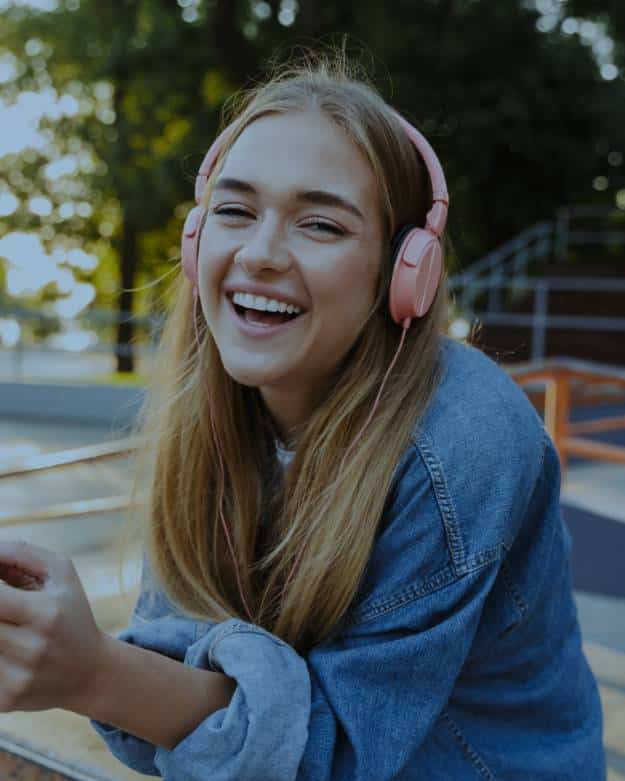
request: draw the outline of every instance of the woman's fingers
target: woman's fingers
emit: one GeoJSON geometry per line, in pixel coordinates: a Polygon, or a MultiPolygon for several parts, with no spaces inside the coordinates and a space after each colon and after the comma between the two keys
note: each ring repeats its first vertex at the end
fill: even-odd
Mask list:
{"type": "Polygon", "coordinates": [[[64,568],[64,557],[54,552],[20,540],[0,542],[0,579],[5,582],[0,582],[0,621],[12,624],[38,624],[41,619],[41,611],[47,612],[39,597],[45,591],[50,597],[66,579],[64,568]]]}
{"type": "Polygon", "coordinates": [[[0,578],[19,588],[43,586],[48,579],[59,571],[60,556],[54,552],[36,545],[19,540],[0,541],[0,578]]]}
{"type": "Polygon", "coordinates": [[[31,625],[38,620],[40,605],[32,603],[35,596],[27,591],[17,589],[4,583],[0,583],[0,624],[4,623],[16,625],[31,625]]]}
{"type": "Polygon", "coordinates": [[[8,581],[0,584],[0,710],[43,710],[56,707],[68,708],[84,701],[89,695],[95,676],[93,660],[100,658],[104,635],[96,623],[88,600],[71,558],[40,547],[19,541],[0,543],[0,576],[8,581]]]}
{"type": "Polygon", "coordinates": [[[5,669],[8,660],[18,663],[27,663],[36,657],[37,652],[42,646],[40,637],[28,626],[19,626],[0,622],[0,669],[5,669]]]}
{"type": "Polygon", "coordinates": [[[27,572],[21,568],[15,565],[0,562],[0,579],[6,583],[17,588],[25,590],[40,590],[43,584],[40,578],[27,572]]]}

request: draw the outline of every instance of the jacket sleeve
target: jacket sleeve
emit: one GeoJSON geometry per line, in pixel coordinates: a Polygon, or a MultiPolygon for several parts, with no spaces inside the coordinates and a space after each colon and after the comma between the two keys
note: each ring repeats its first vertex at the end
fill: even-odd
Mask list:
{"type": "Polygon", "coordinates": [[[171,749],[157,748],[154,761],[165,781],[348,781],[397,781],[413,777],[422,745],[448,701],[476,634],[482,610],[499,571],[501,547],[496,545],[459,563],[448,556],[447,535],[458,541],[441,520],[441,513],[429,479],[409,475],[388,527],[376,545],[354,608],[329,638],[302,657],[289,645],[260,627],[234,618],[208,629],[188,650],[184,663],[224,672],[239,684],[228,707],[211,715],[171,749]]]}
{"type": "Polygon", "coordinates": [[[234,618],[216,626],[190,648],[184,663],[221,671],[236,679],[238,686],[229,707],[211,715],[172,749],[157,747],[154,762],[166,781],[284,781],[387,781],[408,777],[419,747],[449,698],[476,631],[484,601],[496,577],[497,566],[491,563],[458,579],[454,579],[428,594],[406,594],[399,606],[391,604],[376,617],[341,634],[332,641],[315,647],[304,660],[286,643],[257,626],[234,618]]]}
{"type": "Polygon", "coordinates": [[[308,663],[312,684],[310,737],[296,777],[298,781],[394,781],[418,777],[419,755],[423,743],[449,700],[457,678],[471,647],[485,600],[495,580],[498,566],[490,563],[475,571],[442,584],[427,594],[398,595],[396,605],[391,604],[370,620],[355,626],[331,643],[311,650],[308,663]]]}
{"type": "MultiPolygon", "coordinates": [[[[173,748],[151,748],[133,740],[124,756],[142,759],[144,772],[158,771],[165,781],[395,781],[413,777],[422,745],[448,702],[476,634],[483,608],[500,570],[502,546],[496,543],[461,556],[449,554],[462,548],[458,527],[452,524],[453,507],[433,490],[430,478],[412,474],[405,482],[405,488],[368,564],[355,607],[328,640],[314,647],[304,659],[286,642],[258,626],[235,618],[203,628],[185,651],[183,663],[227,674],[238,682],[229,706],[209,715],[173,748]]],[[[111,746],[123,747],[126,736],[112,736],[111,746]]],[[[491,516],[491,508],[481,508],[481,514],[491,516]]],[[[441,480],[433,481],[442,490],[441,480]]]]}
{"type": "Polygon", "coordinates": [[[310,708],[309,677],[305,661],[284,641],[257,626],[233,619],[217,624],[185,618],[166,599],[160,590],[152,588],[147,560],[144,555],[141,590],[129,626],[116,636],[119,640],[158,652],[191,666],[227,673],[236,679],[238,685],[228,707],[214,712],[172,750],[167,750],[109,724],[90,718],[90,723],[119,761],[137,772],[171,781],[175,779],[223,781],[250,779],[294,778],[307,739],[310,708]],[[269,693],[275,684],[280,694],[277,698],[269,693]],[[228,641],[234,633],[237,639],[234,644],[228,641]]]}

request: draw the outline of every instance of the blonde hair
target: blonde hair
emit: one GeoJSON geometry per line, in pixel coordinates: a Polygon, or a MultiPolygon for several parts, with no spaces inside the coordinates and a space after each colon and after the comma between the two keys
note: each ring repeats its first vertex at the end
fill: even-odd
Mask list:
{"type": "Polygon", "coordinates": [[[446,269],[428,315],[412,322],[377,409],[336,482],[341,458],[364,424],[399,342],[402,330],[390,317],[387,302],[391,275],[390,240],[399,227],[409,222],[423,226],[432,195],[428,175],[417,152],[377,90],[356,73],[342,50],[328,53],[306,54],[302,62],[284,64],[265,82],[235,96],[223,121],[235,129],[223,149],[201,199],[206,204],[222,161],[242,130],[263,115],[315,108],[342,127],[365,155],[376,176],[384,220],[384,247],[376,298],[363,330],[336,371],[335,382],[308,419],[294,433],[295,456],[284,478],[275,457],[275,430],[257,388],[240,385],[224,370],[215,342],[197,307],[196,324],[201,340],[198,351],[194,330],[192,284],[180,273],[172,284],[173,302],[159,342],[158,360],[134,431],[146,442],[140,452],[131,496],[146,496],[132,522],[137,523],[155,582],[173,606],[194,618],[218,622],[234,617],[249,621],[239,594],[236,571],[219,516],[220,477],[219,458],[210,423],[207,389],[213,395],[214,420],[224,466],[223,511],[229,527],[245,597],[256,622],[303,653],[327,637],[340,624],[356,594],[369,559],[392,486],[393,474],[439,383],[438,349],[449,315],[446,269]],[[282,603],[279,596],[306,536],[308,540],[282,603]]]}

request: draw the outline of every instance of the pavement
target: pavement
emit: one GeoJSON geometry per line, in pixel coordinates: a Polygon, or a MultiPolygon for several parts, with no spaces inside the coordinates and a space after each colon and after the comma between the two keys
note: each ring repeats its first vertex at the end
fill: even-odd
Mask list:
{"type": "MultiPolygon", "coordinates": [[[[625,781],[625,541],[625,466],[572,459],[562,482],[561,501],[563,516],[573,540],[572,561],[574,592],[586,654],[599,685],[604,715],[604,741],[608,766],[608,781],[625,781]]],[[[81,518],[4,528],[0,527],[0,539],[22,538],[71,555],[99,625],[113,635],[127,624],[138,590],[141,549],[133,543],[120,576],[117,543],[125,521],[121,512],[81,518]]],[[[55,709],[42,712],[0,714],[0,747],[12,745],[78,769],[76,779],[85,768],[100,777],[123,781],[147,777],[125,768],[111,754],[83,716],[55,709]]],[[[129,461],[124,460],[78,465],[26,477],[0,480],[0,509],[14,512],[73,499],[124,494],[130,489],[129,461]]],[[[19,420],[0,420],[0,469],[6,468],[27,456],[116,439],[121,433],[102,426],[69,425],[19,420]]],[[[625,446],[625,430],[595,437],[625,446]]],[[[609,410],[609,414],[625,414],[625,407],[609,410]]],[[[588,416],[588,411],[572,417],[588,416]]]]}

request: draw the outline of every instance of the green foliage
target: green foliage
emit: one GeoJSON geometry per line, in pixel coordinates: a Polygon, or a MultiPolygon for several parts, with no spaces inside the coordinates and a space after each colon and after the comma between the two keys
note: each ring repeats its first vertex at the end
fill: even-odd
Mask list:
{"type": "MultiPolygon", "coordinates": [[[[623,187],[621,170],[610,169],[610,187],[601,193],[591,187],[594,178],[605,173],[607,156],[621,142],[625,108],[622,79],[603,82],[590,50],[575,36],[537,31],[538,14],[523,1],[500,3],[489,0],[399,0],[391,5],[372,0],[301,1],[292,25],[280,0],[199,0],[192,14],[175,2],[156,0],[60,0],[57,12],[40,13],[17,5],[0,12],[0,56],[11,53],[17,65],[16,77],[0,85],[0,97],[10,104],[22,90],[50,88],[77,100],[78,112],[42,123],[51,139],[49,148],[0,157],[0,176],[23,203],[36,194],[46,195],[54,205],[50,217],[37,217],[22,207],[0,229],[38,232],[45,246],[77,246],[99,257],[98,269],[80,275],[98,288],[94,306],[127,308],[146,315],[166,292],[178,259],[180,230],[192,201],[195,172],[217,130],[224,101],[238,88],[250,84],[296,46],[336,42],[347,32],[350,52],[360,57],[381,93],[427,135],[444,164],[451,195],[450,230],[461,267],[537,220],[552,218],[561,204],[613,200],[616,190],[623,187]],[[81,170],[53,181],[46,177],[46,165],[67,155],[80,155],[81,170]],[[91,210],[62,217],[58,211],[66,201],[87,203],[91,210]],[[133,295],[132,289],[149,285],[162,275],[163,282],[133,295]]],[[[621,0],[568,0],[566,12],[606,19],[616,40],[615,57],[624,66],[625,11],[621,0]]],[[[124,332],[118,338],[132,342],[132,333],[124,332]]]]}

